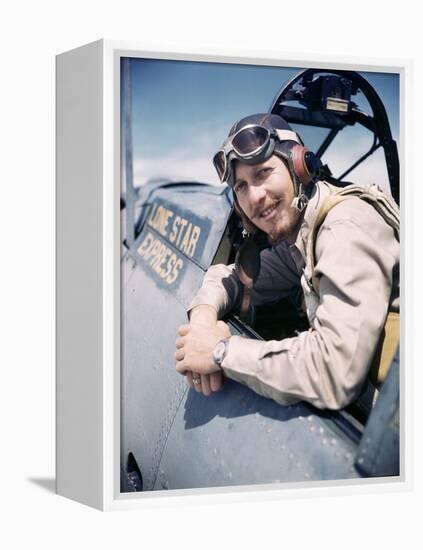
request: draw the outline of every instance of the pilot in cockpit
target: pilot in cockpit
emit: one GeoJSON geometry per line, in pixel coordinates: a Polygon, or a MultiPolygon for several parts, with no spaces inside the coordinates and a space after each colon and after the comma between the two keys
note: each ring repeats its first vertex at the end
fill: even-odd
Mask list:
{"type": "Polygon", "coordinates": [[[273,114],[258,114],[248,116],[235,124],[213,160],[220,179],[232,188],[235,210],[242,220],[245,236],[244,242],[233,265],[214,265],[207,271],[202,286],[189,307],[189,323],[180,327],[176,347],[176,368],[196,391],[209,395],[221,388],[225,377],[241,382],[259,394],[287,406],[302,399],[319,408],[340,409],[357,399],[370,377],[376,387],[382,382],[399,340],[399,213],[397,205],[375,185],[338,188],[320,179],[320,160],[304,146],[301,139],[280,116],[273,114]],[[245,315],[251,307],[275,301],[300,289],[310,328],[286,339],[263,341],[232,335],[227,324],[221,320],[229,312],[245,315]],[[265,249],[256,246],[259,239],[269,242],[265,249]]]}

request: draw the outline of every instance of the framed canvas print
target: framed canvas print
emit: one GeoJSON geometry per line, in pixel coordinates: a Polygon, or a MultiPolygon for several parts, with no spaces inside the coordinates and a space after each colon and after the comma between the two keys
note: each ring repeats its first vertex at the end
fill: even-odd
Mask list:
{"type": "Polygon", "coordinates": [[[103,510],[149,505],[159,499],[244,497],[253,494],[325,491],[341,486],[353,490],[406,485],[406,341],[400,323],[400,302],[404,305],[407,287],[399,277],[404,238],[400,226],[400,206],[404,201],[404,146],[409,64],[270,55],[266,58],[229,54],[146,51],[131,44],[99,41],[57,56],[57,493],[103,510]]]}

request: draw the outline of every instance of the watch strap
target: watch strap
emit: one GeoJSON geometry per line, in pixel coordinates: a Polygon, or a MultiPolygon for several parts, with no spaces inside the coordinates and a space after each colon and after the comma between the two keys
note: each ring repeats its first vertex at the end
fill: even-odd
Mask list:
{"type": "Polygon", "coordinates": [[[227,339],[220,340],[216,345],[213,352],[213,359],[216,364],[221,367],[224,359],[225,359],[227,352],[230,338],[225,338],[227,339]]]}

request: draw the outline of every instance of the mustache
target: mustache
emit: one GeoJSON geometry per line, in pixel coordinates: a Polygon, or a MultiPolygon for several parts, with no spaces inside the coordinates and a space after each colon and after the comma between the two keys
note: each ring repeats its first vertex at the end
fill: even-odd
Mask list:
{"type": "Polygon", "coordinates": [[[252,218],[260,217],[260,216],[264,211],[277,205],[282,201],[282,198],[278,198],[269,202],[262,206],[258,206],[253,210],[252,214],[252,218]]]}

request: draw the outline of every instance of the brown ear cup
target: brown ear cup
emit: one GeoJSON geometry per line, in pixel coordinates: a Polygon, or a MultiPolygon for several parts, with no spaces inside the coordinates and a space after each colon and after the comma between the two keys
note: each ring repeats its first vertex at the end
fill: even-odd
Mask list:
{"type": "Polygon", "coordinates": [[[291,157],[294,171],[298,178],[302,184],[306,185],[312,181],[316,174],[314,173],[310,173],[306,160],[306,154],[311,152],[308,149],[301,145],[297,144],[292,147],[291,152],[291,157]]]}
{"type": "Polygon", "coordinates": [[[310,184],[314,182],[319,175],[322,165],[321,160],[312,152],[301,144],[300,144],[290,140],[277,143],[274,152],[284,159],[287,164],[295,183],[303,185],[306,187],[310,184]]]}

